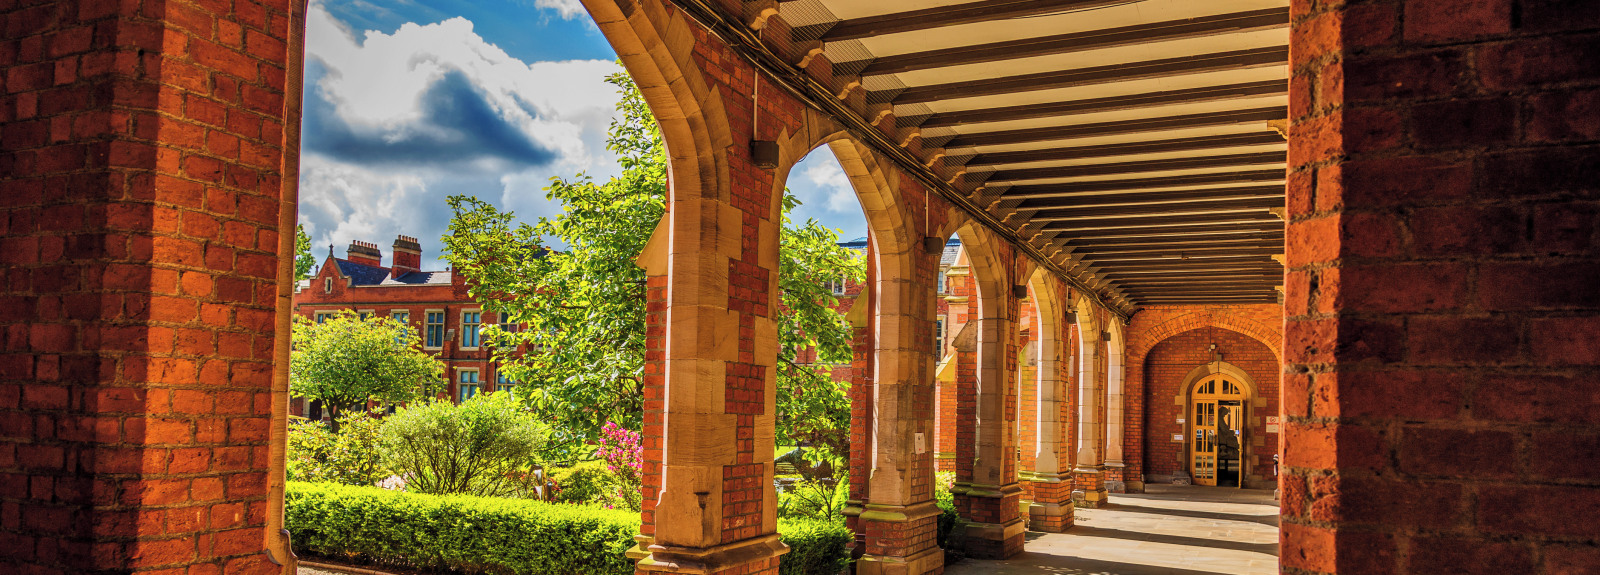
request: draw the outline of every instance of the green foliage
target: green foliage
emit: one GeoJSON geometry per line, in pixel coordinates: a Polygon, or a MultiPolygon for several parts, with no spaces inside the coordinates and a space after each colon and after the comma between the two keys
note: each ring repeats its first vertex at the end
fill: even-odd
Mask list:
{"type": "Polygon", "coordinates": [[[389,416],[382,430],[380,446],[385,462],[405,479],[407,491],[435,494],[516,495],[521,484],[518,478],[534,463],[537,454],[545,445],[548,433],[543,423],[507,393],[487,393],[478,395],[459,405],[443,400],[431,400],[412,404],[389,416]]]}
{"type": "Polygon", "coordinates": [[[783,313],[779,314],[778,330],[780,347],[777,383],[777,441],[781,444],[809,445],[822,451],[808,450],[807,455],[815,462],[827,462],[835,468],[840,466],[849,449],[849,414],[848,383],[834,380],[827,364],[849,364],[853,357],[853,329],[836,308],[838,301],[826,283],[844,281],[859,283],[865,280],[865,259],[852,250],[839,246],[837,231],[824,227],[813,219],[797,226],[788,215],[799,202],[787,192],[783,199],[779,284],[783,313]],[[815,350],[817,365],[798,365],[794,359],[808,349],[815,350]]]}
{"type": "MultiPolygon", "coordinates": [[[[634,565],[624,556],[641,524],[638,513],[516,499],[474,497],[465,495],[435,496],[374,488],[290,482],[285,493],[286,520],[296,551],[351,561],[469,573],[509,573],[519,575],[632,575],[634,565]]],[[[853,536],[842,522],[787,518],[778,520],[780,539],[792,549],[780,559],[780,575],[835,575],[848,564],[847,547],[853,536]]]]}
{"type": "Polygon", "coordinates": [[[941,513],[938,517],[937,542],[941,548],[951,548],[947,543],[950,535],[958,524],[962,521],[955,507],[953,495],[951,491],[956,475],[952,472],[945,471],[935,473],[935,499],[937,506],[941,509],[941,513]]]}
{"type": "Polygon", "coordinates": [[[335,416],[334,431],[339,429],[339,415],[375,399],[385,405],[396,405],[416,400],[436,392],[442,385],[443,365],[431,355],[421,351],[417,334],[392,318],[372,316],[362,320],[353,310],[345,310],[319,324],[298,316],[293,327],[290,372],[290,391],[295,396],[321,400],[332,409],[335,416]]]}
{"type": "MultiPolygon", "coordinates": [[[[636,431],[642,426],[642,376],[645,340],[645,275],[634,262],[664,214],[668,166],[660,132],[640,93],[624,73],[607,78],[620,90],[619,115],[608,131],[608,148],[618,154],[623,173],[601,184],[582,174],[570,179],[555,178],[547,189],[549,198],[563,204],[563,213],[531,224],[516,222],[515,215],[474,197],[454,196],[448,200],[454,213],[449,234],[443,237],[445,256],[466,279],[472,296],[488,310],[507,315],[526,328],[514,333],[484,329],[497,361],[518,384],[519,393],[562,434],[557,440],[569,448],[566,459],[582,458],[585,443],[596,439],[607,420],[636,431]]],[[[863,259],[836,245],[838,233],[810,220],[797,226],[786,215],[799,202],[785,195],[779,277],[781,290],[778,422],[780,443],[806,442],[841,457],[848,445],[848,401],[844,385],[831,380],[824,365],[797,365],[793,359],[806,348],[815,347],[822,363],[848,363],[851,333],[824,282],[864,278],[863,259]]]]}
{"type": "Polygon", "coordinates": [[[286,520],[296,550],[339,559],[427,569],[454,570],[470,573],[512,573],[520,575],[633,574],[632,564],[624,556],[641,524],[638,513],[516,499],[426,495],[374,488],[290,482],[286,494],[286,520]]]}
{"type": "Polygon", "coordinates": [[[341,430],[336,434],[319,422],[296,418],[288,424],[286,463],[287,478],[292,481],[328,482],[341,484],[370,486],[393,474],[384,464],[377,448],[379,437],[384,421],[360,412],[341,414],[341,430]]]}
{"type": "Polygon", "coordinates": [[[642,503],[642,496],[637,483],[627,481],[607,469],[606,463],[599,461],[588,461],[569,467],[547,468],[546,473],[558,486],[555,500],[562,503],[588,504],[613,509],[639,510],[642,503]]]}
{"type": "Polygon", "coordinates": [[[853,539],[853,532],[847,528],[842,520],[832,520],[789,518],[779,518],[777,526],[781,540],[790,547],[790,551],[780,558],[779,575],[834,575],[841,572],[849,563],[849,553],[847,547],[853,539]]]}
{"type": "Polygon", "coordinates": [[[812,480],[802,481],[791,490],[778,493],[778,517],[803,518],[811,518],[830,521],[844,521],[843,511],[849,495],[849,482],[842,479],[836,482],[831,480],[812,480]]]}
{"type": "Polygon", "coordinates": [[[472,296],[490,311],[506,314],[526,328],[513,334],[490,328],[485,333],[503,370],[519,383],[518,391],[561,431],[567,444],[575,449],[598,436],[603,423],[611,420],[636,431],[641,425],[645,325],[644,272],[634,263],[663,214],[666,185],[665,157],[658,129],[641,96],[624,73],[607,78],[621,90],[620,115],[610,126],[608,148],[618,154],[623,174],[599,185],[583,173],[572,179],[555,178],[547,189],[549,199],[562,203],[563,213],[531,224],[515,223],[514,214],[472,197],[454,196],[448,200],[455,215],[443,240],[445,256],[466,279],[472,296]]]}
{"type": "Polygon", "coordinates": [[[295,240],[295,282],[311,278],[311,270],[316,266],[316,260],[311,251],[310,237],[305,233],[303,225],[297,225],[295,240]]]}

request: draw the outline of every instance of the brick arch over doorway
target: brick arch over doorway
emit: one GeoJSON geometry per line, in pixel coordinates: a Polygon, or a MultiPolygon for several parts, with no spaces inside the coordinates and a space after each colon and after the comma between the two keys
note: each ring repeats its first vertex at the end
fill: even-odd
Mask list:
{"type": "Polygon", "coordinates": [[[1160,341],[1143,356],[1139,384],[1142,392],[1135,401],[1142,408],[1144,433],[1137,452],[1142,456],[1129,459],[1130,469],[1136,465],[1148,483],[1169,483],[1174,476],[1188,473],[1187,442],[1172,441],[1174,436],[1187,436],[1187,426],[1176,422],[1181,418],[1188,420],[1193,417],[1188,408],[1196,368],[1204,368],[1213,361],[1212,344],[1225,365],[1244,374],[1250,383],[1246,459],[1243,463],[1247,488],[1275,488],[1272,456],[1278,452],[1278,434],[1275,428],[1270,434],[1265,418],[1279,416],[1279,360],[1263,342],[1227,328],[1206,326],[1179,333],[1160,341]]]}
{"type": "MultiPolygon", "coordinates": [[[[1151,306],[1142,310],[1132,318],[1126,330],[1127,340],[1125,355],[1125,397],[1130,399],[1125,408],[1125,426],[1122,439],[1128,467],[1124,469],[1130,490],[1137,489],[1141,474],[1170,475],[1170,471],[1145,469],[1147,442],[1165,439],[1170,442],[1170,431],[1164,436],[1156,437],[1157,430],[1147,428],[1152,405],[1145,402],[1149,378],[1147,360],[1151,351],[1163,342],[1182,333],[1203,329],[1221,329],[1257,343],[1275,363],[1281,361],[1282,333],[1282,307],[1275,305],[1236,305],[1232,306],[1151,306]]],[[[1274,368],[1270,379],[1275,383],[1278,379],[1274,368]]],[[[1277,392],[1274,384],[1274,403],[1277,392]]]]}

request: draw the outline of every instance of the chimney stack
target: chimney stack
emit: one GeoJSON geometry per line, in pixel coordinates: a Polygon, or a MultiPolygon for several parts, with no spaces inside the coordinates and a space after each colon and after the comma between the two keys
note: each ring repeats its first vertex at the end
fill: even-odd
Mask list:
{"type": "Polygon", "coordinates": [[[392,277],[398,277],[409,272],[420,271],[421,253],[421,245],[415,237],[400,235],[393,244],[393,260],[392,277]]]}
{"type": "Polygon", "coordinates": [[[352,241],[350,245],[347,249],[347,259],[353,262],[379,267],[382,267],[381,260],[381,253],[376,244],[360,241],[352,241]]]}

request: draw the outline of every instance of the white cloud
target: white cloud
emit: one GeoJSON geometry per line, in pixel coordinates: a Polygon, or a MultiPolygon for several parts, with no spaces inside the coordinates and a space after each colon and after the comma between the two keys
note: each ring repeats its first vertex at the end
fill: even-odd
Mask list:
{"type": "Polygon", "coordinates": [[[564,18],[569,19],[586,14],[586,11],[578,0],[536,0],[535,5],[540,8],[555,10],[564,18]]]}
{"type": "Polygon", "coordinates": [[[803,175],[826,196],[825,203],[828,211],[851,214],[860,212],[859,202],[852,185],[838,161],[829,153],[823,161],[816,161],[805,167],[803,175]]]}
{"type": "MultiPolygon", "coordinates": [[[[458,17],[427,25],[406,23],[390,34],[367,30],[359,38],[314,1],[308,13],[307,52],[322,73],[315,86],[307,85],[307,123],[305,149],[301,177],[301,220],[322,250],[330,241],[341,258],[350,240],[372,241],[386,248],[396,234],[417,235],[430,259],[435,256],[450,215],[443,199],[450,194],[472,194],[515,210],[525,221],[556,211],[541,192],[550,176],[571,176],[583,170],[602,180],[617,172],[614,155],[604,149],[604,138],[619,95],[603,77],[621,70],[613,61],[591,60],[522,62],[476,34],[470,21],[458,17]],[[465,116],[483,125],[450,125],[465,116]],[[411,154],[383,156],[393,149],[411,154]]],[[[585,13],[576,0],[535,0],[538,7],[551,9],[568,18],[585,13]]]]}

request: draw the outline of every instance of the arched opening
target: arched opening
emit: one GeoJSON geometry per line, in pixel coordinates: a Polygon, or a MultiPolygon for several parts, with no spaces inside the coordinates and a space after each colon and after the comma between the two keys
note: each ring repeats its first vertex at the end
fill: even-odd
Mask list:
{"type": "Polygon", "coordinates": [[[1191,376],[1193,383],[1187,386],[1189,398],[1186,413],[1189,419],[1187,438],[1188,443],[1189,473],[1195,485],[1234,487],[1243,487],[1242,474],[1245,451],[1250,441],[1248,421],[1252,387],[1248,382],[1248,375],[1230,365],[1225,367],[1218,361],[1211,365],[1199,367],[1191,376]]]}
{"type": "Polygon", "coordinates": [[[1142,377],[1145,433],[1142,444],[1144,477],[1148,483],[1190,483],[1208,485],[1224,483],[1243,488],[1270,489],[1275,486],[1273,454],[1277,452],[1278,375],[1276,355],[1265,344],[1242,333],[1219,327],[1203,327],[1175,333],[1154,344],[1143,358],[1142,377]],[[1219,419],[1209,410],[1204,417],[1196,413],[1196,404],[1227,407],[1236,418],[1226,422],[1232,431],[1237,431],[1236,459],[1238,471],[1220,467],[1209,477],[1203,477],[1196,472],[1197,453],[1220,453],[1220,449],[1196,443],[1197,429],[1217,433],[1219,419]],[[1222,477],[1221,472],[1236,473],[1237,479],[1222,477]],[[1196,387],[1203,384],[1211,386],[1202,391],[1196,387]]]}

